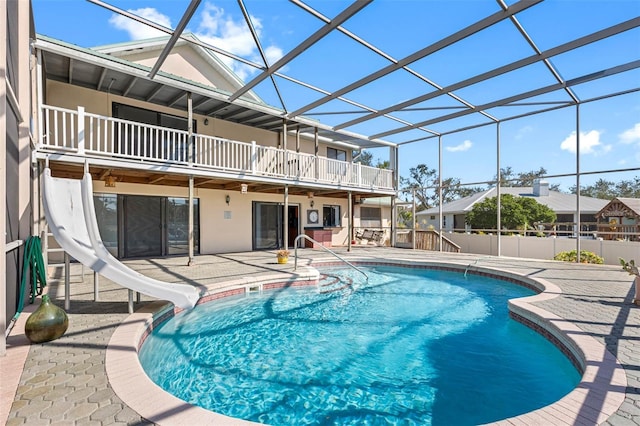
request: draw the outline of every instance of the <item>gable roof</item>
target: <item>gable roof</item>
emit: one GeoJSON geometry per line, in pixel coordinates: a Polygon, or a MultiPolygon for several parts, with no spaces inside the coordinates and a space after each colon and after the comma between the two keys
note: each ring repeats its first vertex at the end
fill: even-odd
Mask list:
{"type": "MultiPolygon", "coordinates": [[[[534,194],[533,187],[501,187],[501,194],[509,194],[519,197],[530,197],[552,209],[557,214],[573,214],[576,210],[576,196],[573,194],[568,194],[550,190],[548,195],[538,196],[534,194]]],[[[447,203],[442,206],[443,214],[465,214],[471,210],[475,204],[487,198],[495,197],[497,192],[495,187],[489,189],[458,200],[447,203]]],[[[610,201],[591,197],[580,196],[580,207],[581,213],[597,213],[610,201]]],[[[433,215],[439,213],[439,208],[435,207],[416,213],[416,215],[433,215]]]]}
{"type": "Polygon", "coordinates": [[[631,198],[619,197],[612,200],[596,214],[597,218],[624,216],[628,217],[631,216],[640,217],[640,198],[631,198]]]}
{"type": "MultiPolygon", "coordinates": [[[[141,57],[146,56],[153,59],[151,66],[155,63],[171,36],[161,36],[153,38],[131,41],[94,47],[90,49],[98,52],[127,60],[136,63],[143,63],[141,57]]],[[[231,92],[240,89],[244,84],[241,78],[224,63],[217,54],[201,46],[201,42],[195,34],[191,33],[186,33],[175,43],[174,52],[182,48],[192,49],[217,75],[222,77],[229,87],[221,89],[231,92]]],[[[252,101],[265,104],[263,100],[252,91],[249,91],[242,96],[252,101]]],[[[209,78],[207,82],[198,81],[202,83],[209,84],[216,88],[221,88],[221,82],[209,78]]],[[[188,78],[187,76],[177,72],[178,77],[188,78]]],[[[166,62],[163,67],[167,68],[166,62]]],[[[186,57],[185,61],[190,61],[186,57]]]]}

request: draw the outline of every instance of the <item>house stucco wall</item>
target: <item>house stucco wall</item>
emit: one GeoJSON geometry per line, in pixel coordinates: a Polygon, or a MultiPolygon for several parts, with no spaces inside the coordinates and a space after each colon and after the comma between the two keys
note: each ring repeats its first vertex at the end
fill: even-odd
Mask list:
{"type": "MultiPolygon", "coordinates": [[[[283,195],[277,194],[250,193],[243,194],[238,191],[231,191],[194,188],[194,198],[199,198],[200,210],[200,254],[208,254],[229,252],[252,251],[252,203],[255,201],[277,203],[284,203],[283,195]],[[226,195],[230,196],[229,206],[225,203],[226,195]]],[[[188,188],[179,187],[123,183],[118,182],[116,188],[106,188],[103,181],[94,181],[94,194],[115,194],[138,195],[188,198],[188,188]]],[[[320,223],[322,223],[322,205],[339,205],[342,218],[341,227],[332,228],[333,235],[331,243],[335,246],[347,245],[348,231],[347,200],[324,197],[314,197],[314,205],[313,209],[317,209],[320,215],[320,223]]],[[[307,223],[307,210],[311,209],[309,199],[305,196],[289,196],[289,205],[298,205],[300,218],[299,230],[303,234],[305,226],[319,226],[316,224],[311,225],[307,223]]]]}
{"type": "MultiPolygon", "coordinates": [[[[97,91],[52,80],[47,80],[45,102],[49,105],[75,110],[80,106],[84,107],[86,112],[112,117],[112,104],[115,102],[187,118],[187,112],[121,96],[97,91]]],[[[197,133],[205,135],[218,137],[248,143],[254,141],[259,145],[275,147],[281,147],[281,134],[273,132],[198,114],[194,114],[194,118],[197,122],[197,133]],[[206,118],[209,124],[203,124],[206,118]]],[[[308,154],[315,154],[315,140],[305,137],[300,137],[300,152],[308,154]]],[[[287,139],[287,150],[296,151],[296,135],[288,134],[287,139]]],[[[318,155],[322,157],[326,156],[328,144],[319,142],[319,151],[318,155]]],[[[348,149],[338,148],[346,151],[347,161],[350,161],[352,153],[348,149]]]]}

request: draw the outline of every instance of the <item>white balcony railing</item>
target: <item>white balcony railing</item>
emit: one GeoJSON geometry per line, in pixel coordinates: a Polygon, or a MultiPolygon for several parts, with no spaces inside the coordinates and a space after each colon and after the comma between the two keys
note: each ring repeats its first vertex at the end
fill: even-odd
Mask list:
{"type": "Polygon", "coordinates": [[[393,175],[391,170],[376,168],[270,147],[198,134],[194,134],[191,149],[187,132],[88,113],[82,107],[72,110],[51,106],[43,106],[43,134],[39,149],[76,153],[85,156],[120,158],[136,161],[150,161],[185,165],[218,171],[241,172],[253,175],[283,178],[360,188],[393,190],[393,175]]]}

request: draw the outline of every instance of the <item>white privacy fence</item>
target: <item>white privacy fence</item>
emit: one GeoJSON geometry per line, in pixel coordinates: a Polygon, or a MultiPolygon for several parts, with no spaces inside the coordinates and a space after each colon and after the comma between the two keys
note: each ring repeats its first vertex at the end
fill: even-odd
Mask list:
{"type": "MultiPolygon", "coordinates": [[[[558,252],[576,250],[576,238],[563,238],[523,236],[501,236],[500,245],[501,256],[551,260],[558,252]]],[[[589,251],[604,258],[604,264],[618,265],[621,257],[625,259],[640,259],[640,242],[624,241],[615,241],[592,239],[580,239],[580,247],[581,251],[589,251]]],[[[458,245],[463,253],[473,253],[481,255],[498,255],[497,235],[487,235],[460,233],[445,233],[446,237],[458,245]]]]}
{"type": "Polygon", "coordinates": [[[383,169],[270,147],[198,134],[194,134],[191,142],[186,131],[139,123],[85,112],[83,107],[73,110],[44,105],[42,110],[43,134],[39,148],[87,155],[191,165],[205,169],[293,179],[302,181],[326,183],[371,189],[393,189],[393,174],[391,170],[383,169]]]}

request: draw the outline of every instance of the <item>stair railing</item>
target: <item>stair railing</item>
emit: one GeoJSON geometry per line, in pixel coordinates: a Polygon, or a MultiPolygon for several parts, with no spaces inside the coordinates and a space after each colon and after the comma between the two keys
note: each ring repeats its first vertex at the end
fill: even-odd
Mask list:
{"type": "Polygon", "coordinates": [[[322,245],[322,244],[305,234],[300,234],[295,238],[294,243],[295,250],[294,251],[294,272],[297,268],[298,257],[297,252],[298,246],[298,242],[303,238],[311,242],[316,244],[320,247],[340,260],[352,268],[364,275],[368,282],[368,275],[363,271],[333,251],[322,245]]]}

